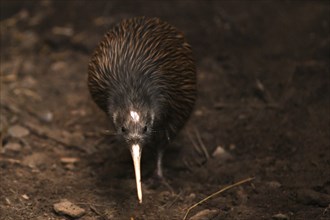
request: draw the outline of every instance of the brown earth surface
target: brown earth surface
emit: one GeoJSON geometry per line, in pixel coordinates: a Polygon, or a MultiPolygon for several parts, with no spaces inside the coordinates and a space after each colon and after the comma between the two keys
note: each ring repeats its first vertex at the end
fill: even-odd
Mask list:
{"type": "Polygon", "coordinates": [[[7,1],[1,0],[1,109],[0,188],[0,219],[6,220],[29,219],[63,219],[70,218],[55,212],[54,205],[65,199],[78,213],[81,207],[85,211],[80,218],[84,220],[99,219],[182,219],[188,208],[202,199],[224,187],[249,177],[256,177],[253,181],[241,185],[217,195],[191,210],[187,219],[219,219],[224,220],[243,219],[330,219],[330,76],[329,72],[330,44],[330,1],[102,1],[7,1]],[[143,186],[144,200],[141,206],[137,201],[133,169],[129,151],[116,143],[106,130],[110,129],[110,122],[91,100],[86,83],[88,58],[106,30],[121,19],[141,15],[161,18],[183,31],[194,50],[198,68],[198,101],[191,119],[179,136],[166,152],[164,164],[165,175],[174,192],[164,187],[151,187],[147,181],[153,167],[152,158],[143,158],[143,186]]]}

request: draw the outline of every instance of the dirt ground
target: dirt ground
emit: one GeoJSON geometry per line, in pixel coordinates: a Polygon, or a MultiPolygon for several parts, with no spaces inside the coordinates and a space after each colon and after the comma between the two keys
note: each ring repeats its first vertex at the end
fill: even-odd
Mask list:
{"type": "Polygon", "coordinates": [[[182,219],[188,208],[202,199],[224,187],[249,177],[256,177],[253,181],[231,189],[212,198],[190,211],[188,219],[210,219],[233,220],[256,219],[299,220],[330,219],[330,59],[330,1],[123,1],[5,1],[1,0],[1,102],[0,197],[0,220],[29,219],[69,219],[55,211],[53,206],[64,199],[85,210],[80,220],[104,219],[182,219]],[[153,167],[151,158],[143,158],[143,186],[144,200],[142,205],[138,204],[132,163],[128,149],[118,146],[108,134],[110,122],[91,100],[86,83],[88,59],[91,53],[108,28],[121,19],[141,15],[161,18],[184,32],[194,51],[198,68],[198,100],[194,113],[185,128],[166,153],[164,164],[165,176],[175,192],[163,187],[151,187],[147,182],[153,167]]]}

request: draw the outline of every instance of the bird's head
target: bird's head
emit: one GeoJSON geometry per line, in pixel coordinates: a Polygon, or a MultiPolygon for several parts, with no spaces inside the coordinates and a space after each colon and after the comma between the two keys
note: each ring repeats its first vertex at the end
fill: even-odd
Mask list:
{"type": "Polygon", "coordinates": [[[135,175],[136,179],[137,191],[139,202],[142,203],[141,173],[140,163],[141,159],[141,155],[143,146],[151,139],[152,135],[155,115],[152,111],[145,109],[130,108],[126,110],[121,109],[112,113],[112,117],[113,123],[117,132],[118,136],[125,141],[128,146],[131,153],[134,165],[135,175]]]}
{"type": "Polygon", "coordinates": [[[154,119],[154,113],[149,110],[139,110],[132,108],[132,109],[115,111],[112,115],[113,123],[115,127],[117,133],[119,137],[120,137],[130,146],[135,145],[133,144],[138,144],[142,146],[149,141],[151,136],[153,127],[154,119]]]}

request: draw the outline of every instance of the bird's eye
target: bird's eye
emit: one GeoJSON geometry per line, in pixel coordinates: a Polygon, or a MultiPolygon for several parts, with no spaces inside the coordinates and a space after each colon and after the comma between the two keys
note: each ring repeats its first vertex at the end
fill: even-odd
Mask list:
{"type": "Polygon", "coordinates": [[[148,127],[146,126],[144,126],[143,131],[143,133],[146,133],[148,129],[148,127]]]}
{"type": "Polygon", "coordinates": [[[121,131],[124,133],[128,132],[126,131],[128,130],[124,127],[121,127],[121,131]]]}

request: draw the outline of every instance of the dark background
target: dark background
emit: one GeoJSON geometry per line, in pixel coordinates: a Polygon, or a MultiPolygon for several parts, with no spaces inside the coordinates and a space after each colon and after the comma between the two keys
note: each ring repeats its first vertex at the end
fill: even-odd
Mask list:
{"type": "Polygon", "coordinates": [[[53,211],[53,205],[65,198],[87,211],[81,219],[182,219],[188,207],[223,187],[248,177],[256,177],[253,181],[212,198],[192,211],[191,216],[199,212],[199,219],[330,219],[330,89],[329,61],[330,53],[330,5],[328,1],[109,1],[1,1],[1,102],[0,203],[0,219],[64,219],[53,211]],[[144,202],[141,206],[137,204],[134,175],[129,152],[112,142],[111,137],[105,137],[104,131],[110,127],[107,119],[91,100],[86,86],[87,68],[89,56],[106,31],[122,19],[142,15],[161,18],[184,32],[194,51],[198,69],[198,102],[190,121],[165,155],[165,174],[174,192],[162,187],[151,188],[145,183],[152,167],[146,160],[143,166],[144,202]],[[211,156],[207,158],[201,150],[203,144],[211,156]]]}

